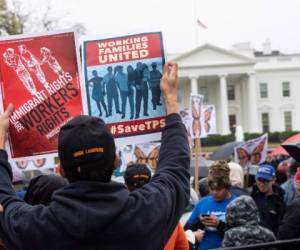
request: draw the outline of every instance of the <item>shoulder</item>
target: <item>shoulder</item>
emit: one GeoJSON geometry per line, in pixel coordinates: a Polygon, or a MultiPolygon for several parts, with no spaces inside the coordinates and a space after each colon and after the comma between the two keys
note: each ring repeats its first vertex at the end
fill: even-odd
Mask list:
{"type": "Polygon", "coordinates": [[[203,203],[212,202],[213,201],[213,197],[210,195],[208,195],[204,197],[199,200],[198,205],[199,203],[203,203]]]}
{"type": "Polygon", "coordinates": [[[195,207],[195,209],[199,209],[198,208],[209,203],[212,203],[213,201],[213,199],[211,195],[207,195],[209,196],[206,196],[202,198],[199,199],[195,207]]]}

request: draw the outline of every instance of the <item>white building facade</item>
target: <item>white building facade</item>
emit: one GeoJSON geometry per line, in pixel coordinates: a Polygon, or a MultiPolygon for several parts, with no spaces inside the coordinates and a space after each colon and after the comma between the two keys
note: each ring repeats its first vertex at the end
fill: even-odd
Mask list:
{"type": "Polygon", "coordinates": [[[171,60],[178,62],[179,68],[179,102],[182,107],[188,107],[190,93],[198,93],[204,95],[205,104],[213,104],[216,106],[217,132],[220,134],[229,134],[234,125],[241,125],[245,132],[285,131],[290,130],[296,131],[300,130],[300,109],[300,97],[297,96],[300,91],[300,54],[284,55],[277,51],[270,51],[270,44],[266,43],[263,52],[256,52],[250,48],[249,44],[240,44],[235,46],[233,50],[227,50],[208,44],[204,45],[184,54],[177,56],[171,60]]]}

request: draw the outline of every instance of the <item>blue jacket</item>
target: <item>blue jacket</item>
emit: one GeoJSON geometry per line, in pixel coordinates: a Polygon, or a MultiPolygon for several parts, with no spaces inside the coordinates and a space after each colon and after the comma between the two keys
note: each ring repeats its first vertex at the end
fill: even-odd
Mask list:
{"type": "MultiPolygon", "coordinates": [[[[225,214],[226,208],[229,203],[237,197],[232,194],[230,198],[220,201],[215,201],[211,195],[208,195],[199,200],[186,224],[186,225],[193,224],[199,221],[199,217],[203,214],[209,214],[217,216],[219,220],[225,222],[225,214]]],[[[221,245],[222,240],[222,236],[220,232],[219,232],[217,228],[213,228],[205,227],[205,233],[204,237],[200,243],[198,249],[201,250],[205,250],[219,248],[221,245]]]]}
{"type": "Polygon", "coordinates": [[[144,250],[151,250],[162,249],[176,226],[189,200],[189,177],[190,155],[186,132],[185,128],[178,114],[172,114],[166,117],[166,126],[162,134],[162,141],[156,174],[152,177],[152,181],[141,188],[130,193],[123,184],[111,182],[107,183],[84,181],[74,182],[55,192],[52,197],[52,201],[48,207],[42,205],[30,206],[17,197],[11,184],[11,168],[7,160],[7,155],[5,151],[0,151],[0,202],[4,207],[4,213],[0,214],[0,235],[8,249],[31,249],[35,250],[72,249],[94,249],[109,250],[113,249],[144,250]]]}

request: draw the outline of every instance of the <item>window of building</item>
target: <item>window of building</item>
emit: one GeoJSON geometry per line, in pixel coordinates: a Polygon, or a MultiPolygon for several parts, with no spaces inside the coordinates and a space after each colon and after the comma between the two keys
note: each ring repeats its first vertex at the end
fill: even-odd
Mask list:
{"type": "Polygon", "coordinates": [[[286,111],[285,113],[284,111],[284,115],[285,129],[287,131],[292,131],[292,112],[288,111],[286,111]]]}
{"type": "Polygon", "coordinates": [[[263,132],[269,132],[270,127],[269,124],[269,113],[262,113],[262,128],[263,132]]]}
{"type": "Polygon", "coordinates": [[[235,133],[236,119],[236,115],[232,114],[230,114],[229,117],[229,124],[230,130],[233,134],[235,133]]]}
{"type": "Polygon", "coordinates": [[[268,94],[267,83],[260,83],[260,97],[263,98],[268,98],[268,94]]]}
{"type": "Polygon", "coordinates": [[[205,86],[201,86],[199,90],[200,91],[200,95],[203,95],[203,99],[204,97],[203,101],[204,103],[208,103],[208,88],[205,86]]]}
{"type": "Polygon", "coordinates": [[[282,93],[283,97],[289,97],[290,95],[290,82],[282,82],[282,93]]]}
{"type": "Polygon", "coordinates": [[[235,86],[233,85],[228,85],[227,88],[227,96],[228,100],[235,100],[235,86]]]}

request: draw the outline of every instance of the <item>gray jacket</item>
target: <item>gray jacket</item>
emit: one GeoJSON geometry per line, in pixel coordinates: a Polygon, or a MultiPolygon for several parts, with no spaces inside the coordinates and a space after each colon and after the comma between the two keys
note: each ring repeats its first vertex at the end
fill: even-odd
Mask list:
{"type": "Polygon", "coordinates": [[[241,246],[268,242],[275,241],[275,237],[272,231],[259,225],[259,214],[258,209],[252,197],[243,195],[237,198],[230,203],[227,207],[226,212],[226,222],[229,229],[225,232],[224,237],[222,244],[222,247],[228,247],[241,246]]]}

